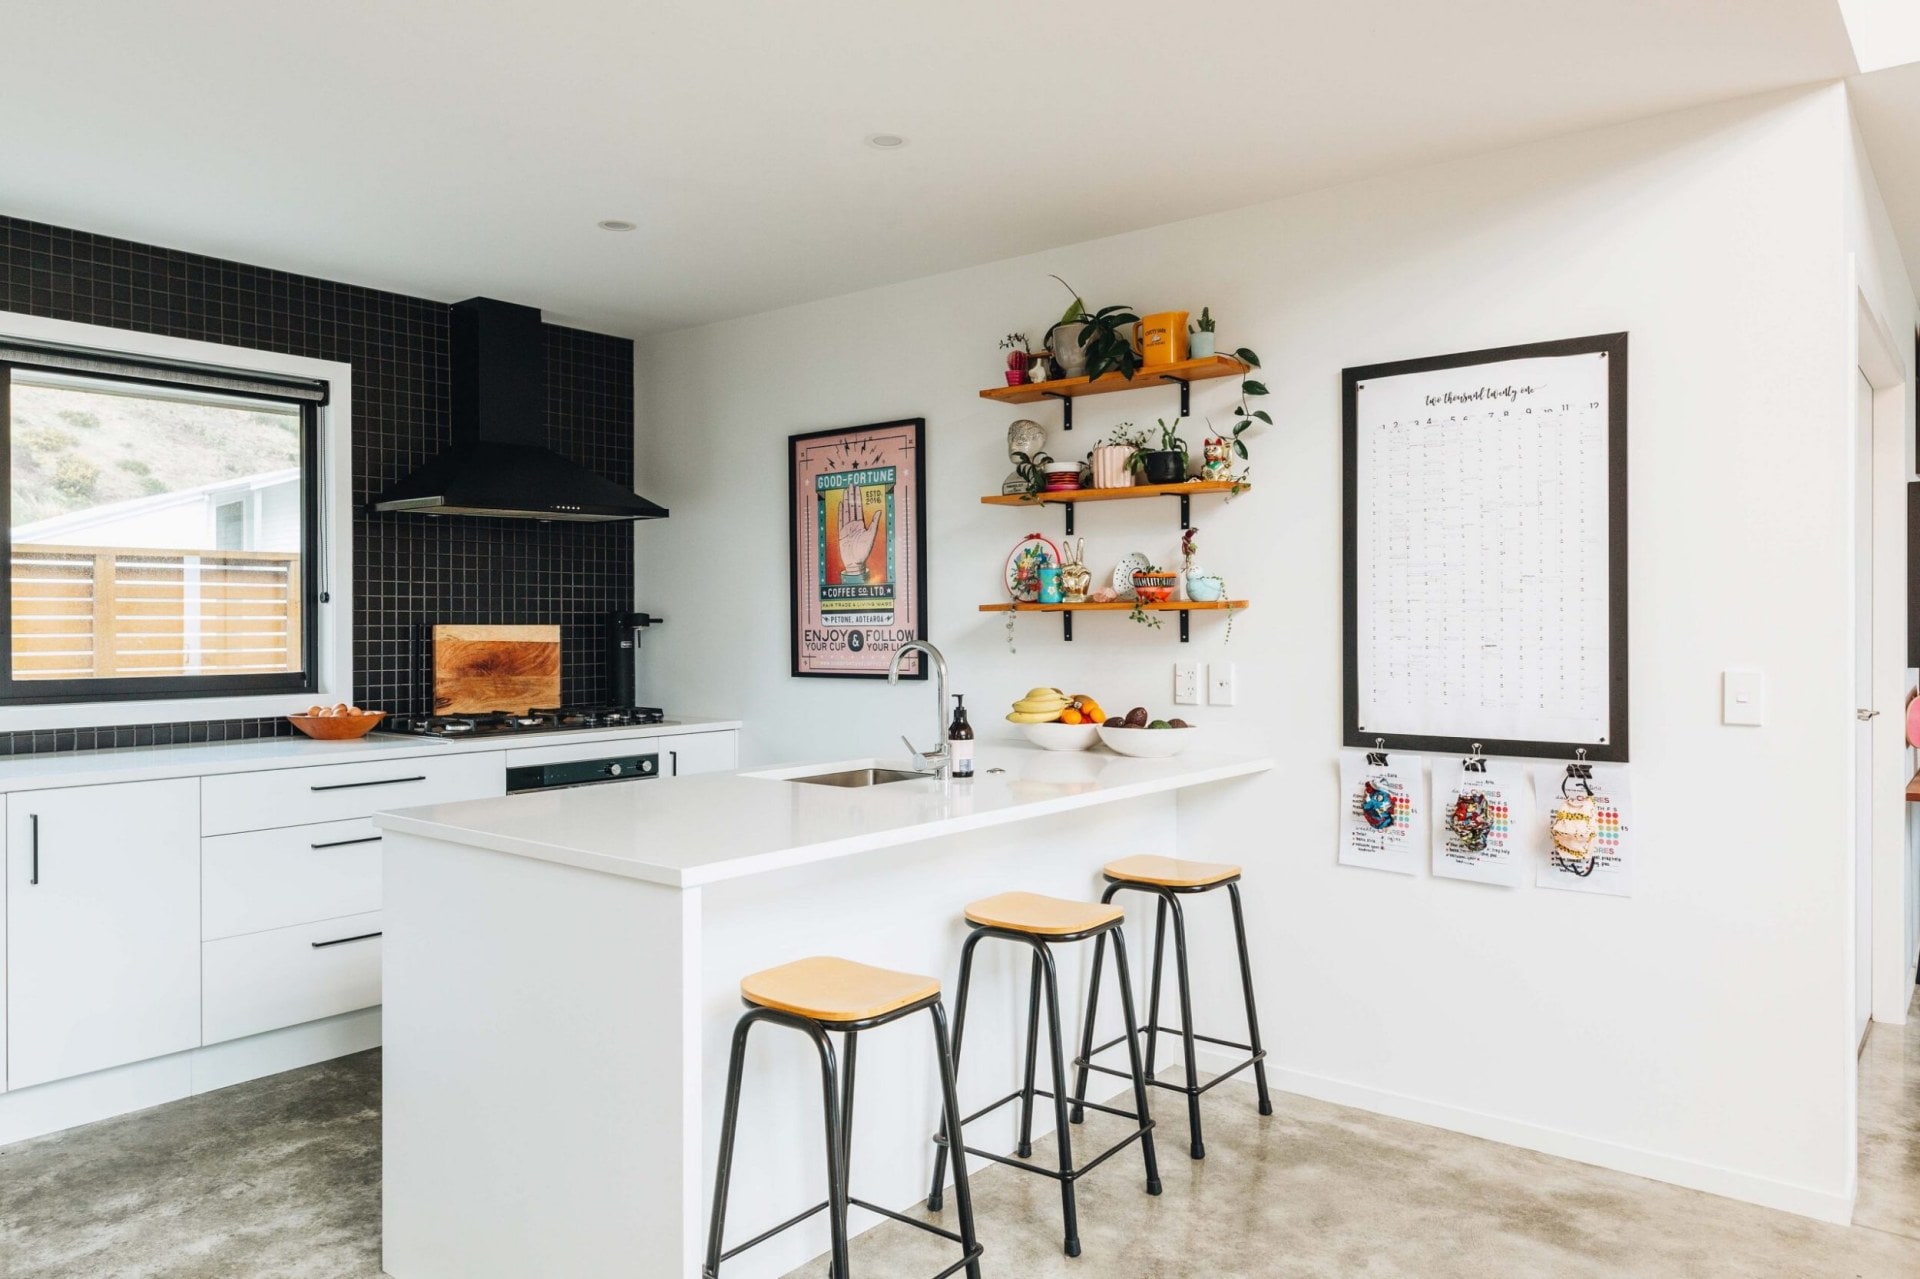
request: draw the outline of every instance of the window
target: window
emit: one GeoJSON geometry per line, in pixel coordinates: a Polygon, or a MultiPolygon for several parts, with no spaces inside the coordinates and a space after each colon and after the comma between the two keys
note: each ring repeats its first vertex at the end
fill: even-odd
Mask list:
{"type": "Polygon", "coordinates": [[[11,583],[0,628],[0,701],[17,703],[314,691],[318,546],[317,411],[325,386],[180,366],[134,364],[99,354],[0,346],[0,463],[6,470],[6,555],[11,583]]]}

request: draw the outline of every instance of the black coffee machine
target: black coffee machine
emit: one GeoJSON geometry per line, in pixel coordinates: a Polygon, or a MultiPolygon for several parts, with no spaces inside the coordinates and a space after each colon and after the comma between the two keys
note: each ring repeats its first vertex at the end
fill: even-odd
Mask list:
{"type": "Polygon", "coordinates": [[[608,700],[614,706],[629,707],[637,705],[636,674],[636,659],[640,644],[640,632],[652,626],[663,624],[664,618],[644,612],[615,611],[608,614],[607,625],[608,700]]]}

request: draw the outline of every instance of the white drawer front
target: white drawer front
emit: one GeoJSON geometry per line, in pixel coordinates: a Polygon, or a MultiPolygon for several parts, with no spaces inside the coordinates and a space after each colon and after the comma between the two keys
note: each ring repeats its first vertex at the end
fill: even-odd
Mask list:
{"type": "Polygon", "coordinates": [[[211,776],[202,782],[202,834],[215,835],[362,818],[383,810],[504,795],[503,753],[485,751],[444,757],[373,761],[211,776]]]}
{"type": "Polygon", "coordinates": [[[202,947],[203,1043],[211,1044],[377,1005],[381,1000],[381,914],[371,913],[206,942],[202,947]]]}
{"type": "Polygon", "coordinates": [[[377,911],[381,908],[381,835],[368,818],[213,837],[202,841],[202,939],[210,940],[377,911]]]}

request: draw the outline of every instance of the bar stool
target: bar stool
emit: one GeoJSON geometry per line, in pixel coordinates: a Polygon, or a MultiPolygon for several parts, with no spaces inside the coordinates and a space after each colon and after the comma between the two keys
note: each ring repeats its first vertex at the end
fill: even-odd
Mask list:
{"type": "Polygon", "coordinates": [[[942,1204],[945,1159],[951,1147],[955,1161],[957,1196],[961,1151],[1057,1180],[1061,1186],[1065,1254],[1071,1258],[1080,1255],[1075,1194],[1075,1181],[1137,1139],[1141,1142],[1148,1194],[1161,1194],[1143,1066],[1140,1058],[1122,927],[1124,912],[1118,907],[1014,891],[971,903],[964,911],[971,932],[963,946],[955,1016],[954,1055],[956,1075],[964,1034],[974,953],[981,940],[993,938],[1025,944],[1033,951],[1024,1086],[957,1122],[942,1122],[928,1207],[937,1212],[942,1204]],[[1083,1165],[1075,1166],[1069,1126],[1059,996],[1051,945],[1095,938],[1101,948],[1111,933],[1128,1041],[1132,1046],[1132,1075],[1135,1110],[1130,1112],[1080,1099],[1075,1104],[1136,1122],[1138,1126],[1123,1139],[1083,1165]],[[1019,1098],[1022,1103],[1018,1155],[1030,1158],[1033,1100],[1037,1095],[1054,1101],[1059,1154],[1057,1171],[963,1144],[963,1126],[1019,1098]],[[1034,1088],[1042,990],[1048,1009],[1053,1085],[1051,1092],[1034,1088]]]}
{"type": "MultiPolygon", "coordinates": [[[[1266,1076],[1239,885],[1240,866],[1188,861],[1146,854],[1120,859],[1102,868],[1108,886],[1101,901],[1110,903],[1121,890],[1139,891],[1158,898],[1158,906],[1147,1025],[1136,1031],[1129,1011],[1127,1035],[1147,1035],[1146,1074],[1148,1084],[1185,1094],[1188,1105],[1192,1159],[1204,1159],[1205,1153],[1199,1098],[1203,1093],[1251,1065],[1255,1070],[1260,1115],[1273,1114],[1266,1076]],[[1204,893],[1225,887],[1231,902],[1250,1043],[1242,1044],[1194,1033],[1185,925],[1179,896],[1204,893]],[[1176,972],[1182,1019],[1181,1036],[1184,1050],[1185,1084],[1161,1082],[1154,1075],[1158,1033],[1175,1033],[1158,1025],[1165,941],[1169,916],[1173,924],[1176,972]],[[1196,1040],[1251,1054],[1203,1086],[1197,1083],[1196,1040]]],[[[1096,941],[1093,994],[1089,1000],[1076,1081],[1073,1123],[1082,1122],[1081,1106],[1090,1070],[1118,1076],[1125,1072],[1093,1063],[1093,1057],[1120,1042],[1120,1037],[1097,1046],[1093,1045],[1102,944],[1096,941]]]]}
{"type": "Polygon", "coordinates": [[[965,1167],[955,1154],[955,1194],[960,1230],[957,1234],[851,1196],[849,1164],[858,1035],[925,1010],[932,1018],[946,1125],[960,1119],[946,1021],[937,979],[879,968],[831,957],[811,957],[752,974],[741,981],[741,993],[748,1010],[739,1020],[733,1037],[712,1216],[703,1277],[717,1279],[721,1264],[824,1210],[829,1214],[833,1279],[850,1279],[847,1219],[850,1206],[857,1206],[952,1241],[962,1248],[962,1258],[932,1277],[942,1279],[964,1269],[970,1279],[980,1279],[980,1258],[965,1167]],[[827,1199],[746,1242],[723,1252],[723,1236],[747,1041],[752,1028],[763,1021],[803,1031],[814,1042],[820,1059],[829,1190],[827,1199]],[[828,1031],[844,1034],[845,1072],[840,1077],[828,1031]]]}

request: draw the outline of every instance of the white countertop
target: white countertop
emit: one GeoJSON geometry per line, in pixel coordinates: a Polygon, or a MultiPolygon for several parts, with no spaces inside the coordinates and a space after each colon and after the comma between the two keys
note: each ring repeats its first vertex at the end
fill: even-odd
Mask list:
{"type": "Polygon", "coordinates": [[[692,887],[881,848],[1260,773],[1273,767],[1269,758],[1201,752],[1160,760],[1126,758],[1105,751],[1049,752],[1023,746],[981,743],[977,749],[975,779],[945,783],[930,777],[855,789],[797,783],[786,778],[870,766],[888,767],[887,761],[868,759],[538,792],[380,813],[375,824],[391,830],[677,887],[692,887]]]}
{"type": "Polygon", "coordinates": [[[597,740],[615,741],[740,728],[740,721],[690,718],[654,725],[458,739],[375,733],[353,742],[320,742],[301,737],[282,737],[244,741],[75,751],[0,757],[0,793],[75,786],[280,769],[320,765],[528,748],[597,740]]]}

